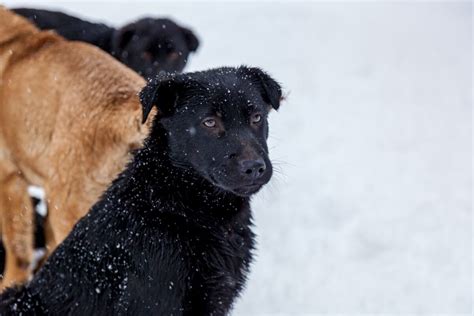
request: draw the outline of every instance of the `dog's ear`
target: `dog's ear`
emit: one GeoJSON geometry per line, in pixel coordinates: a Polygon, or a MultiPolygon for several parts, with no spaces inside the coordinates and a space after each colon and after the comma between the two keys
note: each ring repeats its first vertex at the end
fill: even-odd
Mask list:
{"type": "Polygon", "coordinates": [[[241,67],[245,73],[249,75],[253,83],[256,84],[265,102],[269,103],[275,110],[279,109],[282,96],[282,90],[280,84],[270,77],[267,73],[260,69],[255,67],[241,67]]]}
{"type": "Polygon", "coordinates": [[[199,41],[195,34],[189,29],[184,27],[181,27],[181,31],[182,31],[187,45],[189,50],[192,52],[196,51],[199,46],[199,41]]]}
{"type": "Polygon", "coordinates": [[[114,32],[114,34],[112,38],[112,44],[113,50],[117,53],[121,52],[129,43],[132,39],[136,32],[136,27],[135,23],[131,23],[114,32]]]}
{"type": "Polygon", "coordinates": [[[167,73],[159,74],[156,78],[152,80],[141,90],[139,95],[142,106],[142,111],[143,115],[142,119],[142,123],[145,123],[150,112],[153,106],[157,106],[160,116],[170,115],[174,111],[178,96],[180,85],[180,83],[176,75],[167,73]]]}

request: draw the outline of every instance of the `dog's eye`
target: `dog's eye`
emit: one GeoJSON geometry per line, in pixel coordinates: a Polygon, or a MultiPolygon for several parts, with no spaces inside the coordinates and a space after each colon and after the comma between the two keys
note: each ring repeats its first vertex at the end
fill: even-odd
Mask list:
{"type": "Polygon", "coordinates": [[[142,54],[142,58],[146,60],[147,61],[151,61],[153,56],[152,55],[150,52],[143,52],[142,54]]]}
{"type": "Polygon", "coordinates": [[[216,120],[211,118],[210,118],[203,120],[203,125],[209,128],[213,128],[216,127],[216,120]]]}
{"type": "Polygon", "coordinates": [[[174,61],[178,59],[179,58],[179,54],[177,52],[171,51],[173,52],[168,53],[167,58],[172,61],[174,61]]]}
{"type": "Polygon", "coordinates": [[[256,113],[252,115],[251,119],[251,123],[256,124],[260,123],[262,119],[262,115],[260,113],[256,113]]]}

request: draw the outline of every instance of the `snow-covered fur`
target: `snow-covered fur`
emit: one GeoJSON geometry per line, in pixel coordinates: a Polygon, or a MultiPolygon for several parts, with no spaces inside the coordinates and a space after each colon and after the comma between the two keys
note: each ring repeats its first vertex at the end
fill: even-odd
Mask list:
{"type": "Polygon", "coordinates": [[[279,85],[265,73],[256,68],[235,68],[223,68],[182,75],[164,75],[151,82],[141,93],[145,121],[150,107],[157,104],[159,112],[143,148],[136,152],[133,160],[92,208],[88,214],[78,222],[71,233],[50,257],[31,282],[22,287],[9,289],[0,297],[0,315],[7,315],[71,315],[226,315],[245,283],[254,246],[249,199],[271,178],[271,169],[266,142],[268,131],[266,116],[271,107],[278,108],[281,94],[279,85]],[[248,161],[265,161],[255,171],[248,161]]]}

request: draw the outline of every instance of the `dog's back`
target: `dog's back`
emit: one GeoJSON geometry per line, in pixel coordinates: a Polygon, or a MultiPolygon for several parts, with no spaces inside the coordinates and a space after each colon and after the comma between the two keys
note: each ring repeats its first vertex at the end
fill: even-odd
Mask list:
{"type": "Polygon", "coordinates": [[[114,29],[103,24],[99,23],[93,23],[61,12],[38,9],[24,8],[15,8],[12,11],[26,18],[35,24],[39,28],[43,30],[53,30],[60,35],[68,39],[87,42],[95,45],[107,51],[110,51],[110,39],[114,29]]]}
{"type": "MultiPolygon", "coordinates": [[[[121,134],[129,132],[123,127],[128,126],[137,129],[137,124],[130,122],[130,117],[121,117],[121,121],[100,123],[92,129],[85,129],[83,125],[90,125],[96,120],[106,120],[105,115],[120,114],[122,105],[132,98],[138,120],[140,108],[136,94],[144,84],[144,80],[134,72],[124,66],[96,47],[80,42],[67,41],[51,32],[41,32],[24,19],[2,8],[0,12],[0,80],[8,83],[0,88],[1,107],[0,112],[0,123],[3,131],[4,141],[10,149],[13,156],[21,156],[30,164],[34,161],[41,165],[49,164],[56,158],[46,155],[55,146],[63,146],[66,137],[68,142],[73,142],[77,146],[77,140],[90,144],[94,141],[100,141],[100,137],[115,132],[121,134]],[[19,124],[30,128],[26,129],[18,128],[19,124]]],[[[69,146],[59,151],[80,149],[69,146]]],[[[117,138],[123,135],[108,135],[117,138]]]]}

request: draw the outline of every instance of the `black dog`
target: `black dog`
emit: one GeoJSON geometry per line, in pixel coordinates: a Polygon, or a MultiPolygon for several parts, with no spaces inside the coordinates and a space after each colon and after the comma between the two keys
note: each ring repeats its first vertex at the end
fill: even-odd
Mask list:
{"type": "Polygon", "coordinates": [[[190,53],[196,51],[199,45],[199,41],[191,30],[180,26],[168,19],[144,18],[118,29],[113,28],[103,24],[93,23],[59,12],[36,9],[19,8],[12,11],[27,18],[41,29],[47,30],[52,29],[67,39],[81,41],[96,45],[145,77],[155,76],[161,70],[170,72],[175,71],[181,72],[185,66],[190,53]]]}
{"type": "Polygon", "coordinates": [[[278,109],[281,96],[280,86],[264,72],[257,68],[239,67],[176,75],[161,75],[141,91],[144,122],[154,105],[158,105],[159,111],[143,148],[137,151],[133,160],[86,216],[80,220],[66,240],[57,248],[31,282],[21,288],[9,289],[0,297],[0,315],[32,314],[45,315],[226,315],[244,285],[254,245],[249,200],[271,177],[272,171],[266,141],[268,135],[267,114],[271,108],[278,109]]]}

